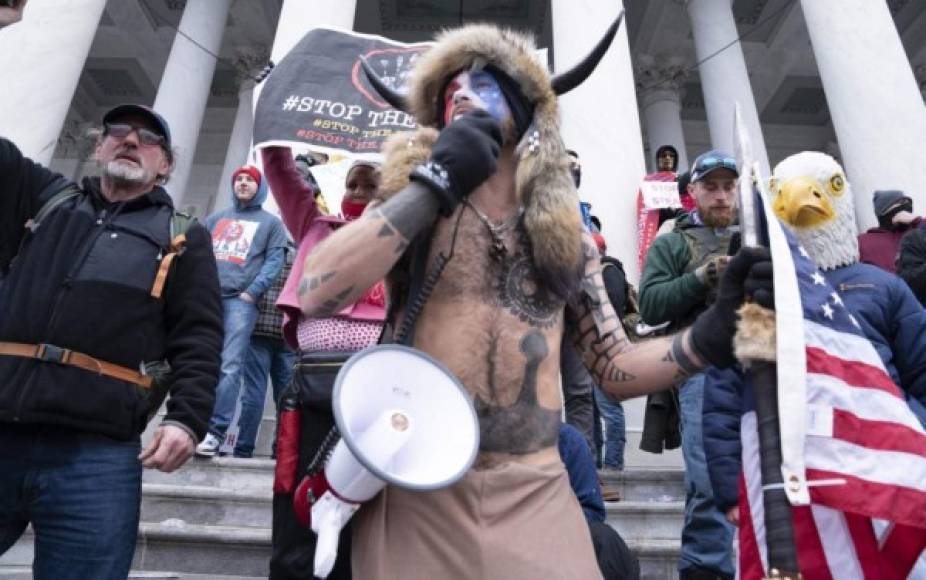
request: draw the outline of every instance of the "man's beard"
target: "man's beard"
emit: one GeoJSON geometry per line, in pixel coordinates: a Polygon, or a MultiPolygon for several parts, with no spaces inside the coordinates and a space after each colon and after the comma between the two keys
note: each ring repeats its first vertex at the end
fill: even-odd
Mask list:
{"type": "Polygon", "coordinates": [[[104,168],[104,176],[111,180],[117,185],[133,187],[146,184],[152,179],[148,172],[140,165],[132,166],[117,159],[114,159],[106,164],[104,168]]]}
{"type": "Polygon", "coordinates": [[[734,210],[731,206],[725,213],[723,213],[707,208],[700,208],[697,210],[702,221],[706,226],[714,228],[726,228],[733,224],[735,215],[734,210]]]}

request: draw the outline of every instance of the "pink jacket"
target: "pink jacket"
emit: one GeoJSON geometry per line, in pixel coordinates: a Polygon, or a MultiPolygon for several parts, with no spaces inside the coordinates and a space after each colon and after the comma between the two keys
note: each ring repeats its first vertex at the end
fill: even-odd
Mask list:
{"type": "MultiPolygon", "coordinates": [[[[284,313],[283,333],[285,340],[294,348],[298,346],[297,333],[298,322],[302,316],[297,289],[302,278],[305,260],[314,248],[333,231],[347,222],[339,217],[322,215],[316,206],[313,188],[302,178],[297,169],[290,149],[285,147],[269,147],[262,150],[264,174],[281,213],[282,221],[298,244],[298,251],[290,274],[276,304],[284,313]]],[[[338,316],[355,320],[374,321],[384,321],[386,312],[384,306],[367,301],[368,293],[357,302],[339,312],[338,316]]]]}

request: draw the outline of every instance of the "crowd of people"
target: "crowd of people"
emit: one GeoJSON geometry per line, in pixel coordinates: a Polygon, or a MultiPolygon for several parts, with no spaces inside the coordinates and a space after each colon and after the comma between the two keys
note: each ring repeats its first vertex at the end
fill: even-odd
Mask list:
{"type": "MultiPolygon", "coordinates": [[[[262,169],[244,164],[231,177],[232,207],[197,222],[177,212],[166,190],[174,159],[169,123],[150,107],[126,103],[106,112],[94,154],[101,175],[74,183],[30,160],[10,141],[0,137],[0,555],[32,524],[36,543],[34,571],[36,579],[126,578],[134,554],[143,467],[174,472],[193,455],[221,455],[237,404],[241,406],[232,455],[252,458],[269,382],[277,409],[270,579],[312,579],[316,537],[307,527],[306,480],[317,473],[333,429],[332,390],[338,371],[354,353],[382,342],[413,346],[442,362],[461,381],[473,399],[481,437],[474,465],[453,486],[425,493],[390,486],[361,508],[342,532],[331,579],[639,578],[638,559],[605,519],[606,503],[620,498],[599,476],[623,469],[626,434],[621,399],[647,395],[642,448],[655,453],[681,445],[685,468],[685,515],[678,569],[682,579],[733,579],[743,381],[731,344],[736,310],[747,300],[774,308],[769,252],[738,246],[736,158],[716,149],[699,154],[687,174],[678,175],[678,150],[668,145],[656,151],[657,170],[643,180],[678,183],[678,204],[639,208],[642,278],[634,288],[619,260],[610,256],[602,231],[618,219],[593,215],[581,203],[581,160],[559,138],[556,97],[591,73],[601,53],[556,80],[535,60],[529,39],[481,24],[446,32],[416,63],[403,104],[420,126],[385,143],[382,163],[356,161],[346,173],[341,207],[329,213],[311,167],[320,161],[275,145],[259,151],[262,169]],[[144,450],[138,438],[166,395],[166,414],[144,450]],[[261,208],[269,194],[275,199],[280,218],[261,208]]],[[[872,194],[879,226],[860,235],[852,229],[821,241],[803,214],[778,212],[841,295],[922,421],[926,415],[926,226],[903,191],[884,190],[872,194]]],[[[783,184],[790,168],[786,159],[775,171],[783,184]]]]}

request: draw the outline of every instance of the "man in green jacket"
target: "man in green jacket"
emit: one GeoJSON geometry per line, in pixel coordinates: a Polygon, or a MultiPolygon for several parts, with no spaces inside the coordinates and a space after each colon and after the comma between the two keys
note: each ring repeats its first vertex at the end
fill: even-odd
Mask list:
{"type": "MultiPolygon", "coordinates": [[[[735,216],[737,167],[732,156],[717,150],[700,155],[694,164],[688,189],[696,203],[694,211],[679,218],[672,232],[658,237],[648,252],[640,288],[640,311],[645,322],[654,325],[670,322],[674,331],[686,327],[713,302],[721,275],[727,263],[735,216]]],[[[732,545],[733,529],[715,505],[706,465],[701,433],[701,415],[705,375],[698,373],[682,384],[679,393],[683,456],[686,467],[686,510],[679,567],[681,579],[733,578],[732,545]]]]}

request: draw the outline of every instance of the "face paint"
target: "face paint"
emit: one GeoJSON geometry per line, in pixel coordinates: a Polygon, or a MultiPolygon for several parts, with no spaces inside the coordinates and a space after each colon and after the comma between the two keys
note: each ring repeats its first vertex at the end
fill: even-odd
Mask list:
{"type": "Polygon", "coordinates": [[[511,113],[502,91],[496,79],[488,72],[481,70],[474,71],[464,71],[455,76],[447,86],[444,93],[444,126],[448,125],[457,113],[454,109],[455,105],[459,108],[475,108],[487,111],[497,120],[501,122],[510,117],[511,113]]]}

